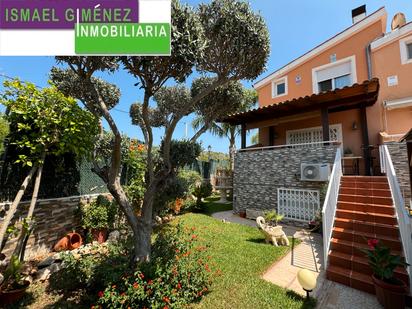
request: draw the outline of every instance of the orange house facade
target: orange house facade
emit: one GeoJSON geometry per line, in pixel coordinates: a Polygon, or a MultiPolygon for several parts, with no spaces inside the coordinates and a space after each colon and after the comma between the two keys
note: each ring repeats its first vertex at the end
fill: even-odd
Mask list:
{"type": "MultiPolygon", "coordinates": [[[[346,172],[350,174],[374,174],[379,172],[379,157],[377,145],[387,140],[399,140],[412,126],[412,23],[395,20],[396,29],[386,34],[387,20],[387,12],[384,7],[367,16],[365,6],[352,11],[353,25],[283,67],[260,80],[254,86],[258,93],[259,108],[248,112],[229,116],[225,121],[242,125],[244,132],[251,129],[259,129],[259,144],[248,147],[261,147],[281,145],[314,143],[328,140],[339,142],[345,158],[346,172]],[[288,112],[281,111],[289,105],[288,112]],[[326,99],[331,95],[330,104],[326,99]],[[358,93],[363,89],[363,97],[358,93]],[[342,103],[333,106],[338,100],[342,103]],[[309,108],[312,101],[314,108],[309,108]],[[315,104],[321,104],[316,109],[315,104]]],[[[242,138],[242,149],[247,147],[245,138],[242,138]]]]}

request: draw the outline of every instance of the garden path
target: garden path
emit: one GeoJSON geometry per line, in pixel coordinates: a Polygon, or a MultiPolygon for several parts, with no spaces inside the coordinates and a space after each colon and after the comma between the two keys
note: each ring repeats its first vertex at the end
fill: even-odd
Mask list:
{"type": "MultiPolygon", "coordinates": [[[[311,295],[317,299],[317,308],[328,309],[372,309],[381,308],[374,295],[371,295],[331,281],[326,280],[323,265],[323,251],[322,238],[319,234],[313,233],[308,234],[298,227],[284,225],[283,229],[288,236],[301,241],[299,245],[292,244],[292,250],[280,260],[273,264],[262,276],[262,278],[281,287],[292,290],[301,295],[305,295],[306,293],[299,284],[296,277],[299,270],[303,268],[309,269],[317,277],[317,286],[311,295]]],[[[212,213],[212,217],[229,222],[241,224],[256,227],[255,221],[239,217],[230,211],[212,213]]]]}

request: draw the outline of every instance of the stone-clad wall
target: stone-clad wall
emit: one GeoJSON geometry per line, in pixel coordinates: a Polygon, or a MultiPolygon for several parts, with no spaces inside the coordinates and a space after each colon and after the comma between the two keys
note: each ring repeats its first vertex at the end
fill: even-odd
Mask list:
{"type": "Polygon", "coordinates": [[[386,143],[394,166],[395,171],[402,194],[406,203],[411,197],[411,192],[409,170],[408,162],[407,145],[406,143],[398,143],[392,142],[390,143],[386,143]]]}
{"type": "MultiPolygon", "coordinates": [[[[28,256],[37,252],[51,250],[57,240],[73,230],[79,231],[80,225],[79,216],[75,213],[81,199],[94,199],[97,195],[90,196],[78,196],[62,198],[39,200],[34,211],[34,217],[36,221],[36,225],[34,231],[30,237],[28,242],[26,251],[28,256]]],[[[20,203],[12,222],[15,222],[26,217],[30,201],[20,203]]],[[[14,250],[17,238],[10,238],[7,242],[3,252],[8,258],[14,250]]],[[[11,203],[0,203],[0,227],[3,223],[3,218],[11,203]]]]}
{"type": "Polygon", "coordinates": [[[337,145],[320,145],[304,148],[278,148],[266,150],[248,151],[237,152],[235,156],[233,209],[236,214],[247,209],[275,209],[277,205],[277,188],[283,187],[287,188],[310,189],[320,190],[325,184],[325,182],[300,181],[300,171],[301,163],[330,163],[332,168],[336,153],[337,145]]]}

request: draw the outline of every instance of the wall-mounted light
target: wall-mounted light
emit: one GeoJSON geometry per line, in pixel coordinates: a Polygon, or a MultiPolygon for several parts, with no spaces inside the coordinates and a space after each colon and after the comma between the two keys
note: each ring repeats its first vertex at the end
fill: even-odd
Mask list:
{"type": "Polygon", "coordinates": [[[355,120],[352,124],[352,130],[357,130],[357,123],[355,120]]]}

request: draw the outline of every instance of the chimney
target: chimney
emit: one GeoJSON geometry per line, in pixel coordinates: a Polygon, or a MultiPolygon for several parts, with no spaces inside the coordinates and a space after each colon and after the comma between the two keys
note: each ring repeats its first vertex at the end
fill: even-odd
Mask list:
{"type": "Polygon", "coordinates": [[[353,24],[357,23],[358,22],[364,18],[366,17],[366,5],[362,5],[352,10],[352,20],[353,24]]]}

